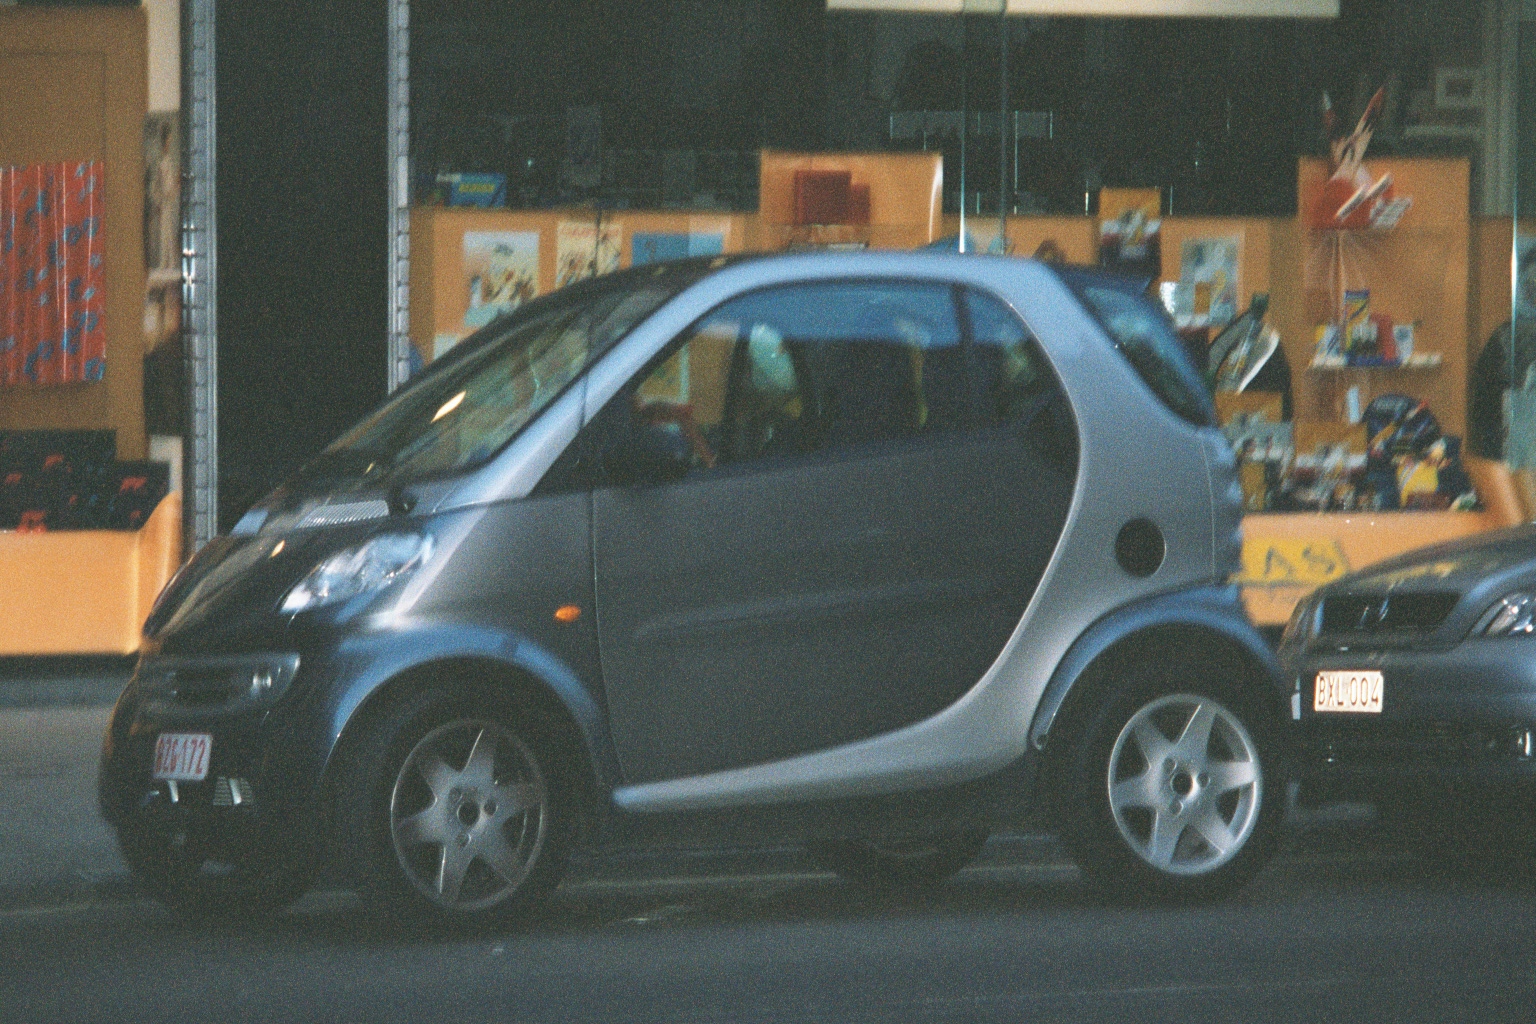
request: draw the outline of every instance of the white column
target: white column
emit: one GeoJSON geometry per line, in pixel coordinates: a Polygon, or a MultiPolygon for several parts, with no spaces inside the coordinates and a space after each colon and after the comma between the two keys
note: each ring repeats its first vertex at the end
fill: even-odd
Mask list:
{"type": "Polygon", "coordinates": [[[1484,0],[1483,33],[1483,150],[1479,175],[1479,214],[1486,216],[1512,215],[1516,169],[1517,92],[1519,83],[1518,42],[1522,9],[1536,6],[1533,0],[1484,0]]]}

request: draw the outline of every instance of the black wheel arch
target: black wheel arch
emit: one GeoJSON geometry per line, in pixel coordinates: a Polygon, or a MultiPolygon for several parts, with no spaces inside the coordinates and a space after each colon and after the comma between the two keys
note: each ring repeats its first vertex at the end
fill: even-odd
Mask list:
{"type": "Polygon", "coordinates": [[[1196,664],[1204,673],[1222,673],[1238,682],[1280,724],[1290,716],[1290,695],[1271,648],[1245,615],[1236,586],[1196,588],[1153,597],[1118,609],[1094,624],[1080,636],[1056,668],[1037,706],[1029,737],[1033,749],[1046,750],[1072,732],[1099,693],[1117,673],[1140,665],[1196,664]]]}
{"type": "Polygon", "coordinates": [[[571,786],[581,832],[598,824],[607,806],[607,797],[617,782],[617,760],[607,733],[605,714],[584,685],[555,660],[520,646],[512,658],[477,652],[455,652],[397,667],[336,709],[332,734],[336,737],[323,768],[321,787],[328,792],[352,746],[393,707],[426,690],[477,690],[532,713],[543,740],[553,746],[561,760],[560,769],[571,786]]]}

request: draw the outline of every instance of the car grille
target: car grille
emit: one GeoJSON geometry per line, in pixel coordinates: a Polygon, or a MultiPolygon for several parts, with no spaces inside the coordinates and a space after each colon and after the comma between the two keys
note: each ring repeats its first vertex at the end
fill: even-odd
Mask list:
{"type": "Polygon", "coordinates": [[[1456,593],[1434,592],[1363,595],[1345,594],[1326,597],[1321,612],[1321,633],[1334,635],[1412,635],[1432,632],[1442,624],[1457,604],[1460,595],[1456,593]]]}
{"type": "Polygon", "coordinates": [[[254,804],[254,791],[249,781],[243,778],[220,776],[216,778],[211,803],[216,807],[250,806],[254,804]]]}
{"type": "Polygon", "coordinates": [[[172,676],[166,694],[176,703],[190,707],[211,707],[223,705],[243,695],[249,688],[249,673],[241,674],[228,667],[214,668],[180,669],[172,676]]]}

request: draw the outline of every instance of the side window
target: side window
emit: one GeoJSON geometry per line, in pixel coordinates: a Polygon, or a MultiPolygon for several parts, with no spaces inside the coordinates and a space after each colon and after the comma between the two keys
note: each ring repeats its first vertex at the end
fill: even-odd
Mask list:
{"type": "Polygon", "coordinates": [[[1012,310],[996,298],[966,289],[964,299],[971,334],[974,370],[977,375],[976,389],[980,406],[977,423],[982,426],[1017,425],[1054,463],[1075,466],[1077,454],[1076,431],[1067,400],[1032,333],[1012,310]]]}
{"type": "Polygon", "coordinates": [[[743,399],[730,410],[740,441],[733,453],[742,458],[769,453],[760,449],[764,438],[778,438],[777,451],[800,454],[875,444],[965,425],[969,413],[961,337],[950,288],[942,285],[885,281],[812,283],[769,290],[742,297],[719,310],[742,327],[751,372],[733,381],[733,393],[743,399]],[[757,423],[755,410],[765,403],[777,412],[768,424],[757,423]]]}
{"type": "Polygon", "coordinates": [[[630,453],[607,460],[650,467],[641,472],[606,472],[612,482],[652,482],[718,467],[880,444],[974,425],[978,413],[952,287],[945,285],[895,281],[806,283],[754,292],[720,306],[677,342],[604,410],[595,432],[604,451],[630,453]]]}
{"type": "Polygon", "coordinates": [[[698,327],[659,364],[646,373],[627,399],[636,433],[663,456],[679,463],[682,471],[713,468],[722,461],[723,433],[730,369],[739,334],[733,325],[712,319],[698,327]]]}

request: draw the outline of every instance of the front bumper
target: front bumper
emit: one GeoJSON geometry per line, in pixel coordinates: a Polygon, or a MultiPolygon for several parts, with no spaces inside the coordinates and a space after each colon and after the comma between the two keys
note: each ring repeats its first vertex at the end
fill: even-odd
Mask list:
{"type": "Polygon", "coordinates": [[[1470,791],[1536,786],[1536,640],[1471,638],[1445,651],[1416,648],[1370,650],[1315,646],[1311,651],[1282,651],[1282,666],[1295,685],[1293,712],[1297,772],[1306,799],[1379,798],[1445,788],[1470,791]],[[1314,679],[1321,670],[1376,670],[1384,676],[1381,713],[1315,712],[1314,679]]]}
{"type": "Polygon", "coordinates": [[[245,855],[279,846],[288,857],[312,835],[313,785],[293,785],[297,763],[286,712],[303,694],[282,692],[303,687],[298,656],[291,654],[262,654],[238,657],[171,659],[144,659],[114,709],[103,749],[97,795],[103,816],[115,829],[141,837],[158,835],[193,842],[213,856],[225,853],[245,855]],[[170,781],[153,779],[156,741],[162,733],[205,733],[211,737],[207,776],[201,781],[170,781]],[[276,678],[268,693],[252,694],[248,682],[265,674],[276,678]],[[174,668],[182,677],[179,685],[168,682],[174,668]]]}

